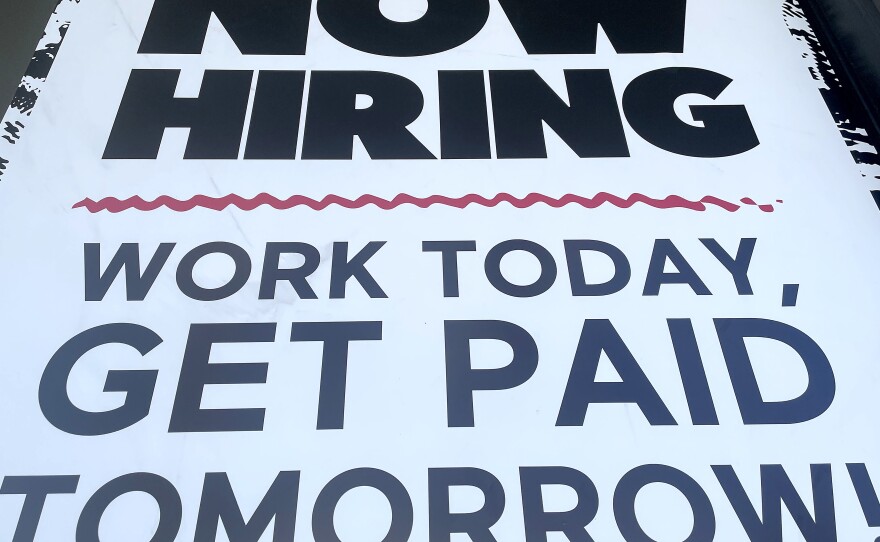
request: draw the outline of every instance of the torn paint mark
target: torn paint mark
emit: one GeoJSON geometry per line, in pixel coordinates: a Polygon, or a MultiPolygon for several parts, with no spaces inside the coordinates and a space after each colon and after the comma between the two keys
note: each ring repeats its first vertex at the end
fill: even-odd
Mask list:
{"type": "Polygon", "coordinates": [[[849,109],[844,94],[844,87],[830,60],[807,18],[798,0],[783,0],[783,17],[790,32],[803,47],[802,57],[809,61],[808,69],[813,79],[818,83],[819,90],[836,124],[863,176],[880,180],[880,153],[873,145],[865,127],[866,122],[860,122],[849,109]]]}
{"type": "Polygon", "coordinates": [[[63,21],[58,18],[57,10],[43,35],[35,51],[12,101],[11,108],[19,110],[22,114],[29,115],[39,96],[41,84],[45,82],[55,58],[70,25],[70,21],[63,21]]]}
{"type": "MultiPolygon", "coordinates": [[[[3,117],[5,135],[0,140],[0,144],[15,144],[21,137],[21,132],[25,127],[26,119],[33,109],[39,97],[42,86],[45,82],[63,41],[71,22],[70,11],[72,6],[78,4],[80,0],[59,0],[55,10],[49,21],[19,86],[16,90],[7,112],[3,117]]],[[[0,159],[0,176],[10,161],[6,159],[0,159]]]]}
{"type": "Polygon", "coordinates": [[[38,97],[38,89],[34,88],[30,88],[23,81],[16,90],[11,105],[11,109],[16,109],[21,113],[25,115],[29,115],[35,104],[38,97]]]}
{"type": "Polygon", "coordinates": [[[8,134],[3,136],[3,140],[4,139],[13,144],[20,138],[20,130],[25,126],[19,121],[15,121],[14,124],[11,122],[6,122],[4,130],[8,134]]]}
{"type": "Polygon", "coordinates": [[[62,23],[58,28],[57,42],[47,43],[35,51],[31,61],[26,70],[25,75],[37,79],[46,79],[62,42],[67,32],[70,22],[62,23]]]}

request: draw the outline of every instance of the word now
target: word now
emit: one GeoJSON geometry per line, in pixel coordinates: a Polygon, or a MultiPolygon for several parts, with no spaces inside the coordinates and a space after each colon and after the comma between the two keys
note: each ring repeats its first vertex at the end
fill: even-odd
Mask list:
{"type": "MultiPolygon", "coordinates": [[[[555,2],[535,0],[499,0],[500,5],[528,54],[591,54],[596,52],[597,29],[600,25],[618,53],[681,53],[684,44],[686,0],[586,0],[555,2]]],[[[158,54],[197,54],[201,52],[212,15],[216,18],[242,53],[252,55],[305,55],[313,0],[155,0],[138,52],[158,54]]],[[[427,55],[454,49],[474,37],[486,24],[490,11],[490,0],[425,0],[428,9],[418,19],[404,22],[390,19],[383,14],[380,0],[317,0],[316,11],[323,28],[340,42],[354,49],[377,55],[403,57],[427,55]]]]}

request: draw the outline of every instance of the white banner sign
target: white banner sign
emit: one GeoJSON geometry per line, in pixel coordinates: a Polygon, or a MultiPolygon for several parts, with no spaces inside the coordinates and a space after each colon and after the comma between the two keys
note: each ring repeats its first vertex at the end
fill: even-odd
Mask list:
{"type": "Polygon", "coordinates": [[[821,96],[792,24],[805,24],[795,5],[753,0],[179,0],[82,2],[63,0],[5,122],[0,183],[0,411],[5,435],[0,458],[0,540],[25,541],[608,542],[871,541],[880,535],[878,428],[880,361],[880,213],[821,96]]]}

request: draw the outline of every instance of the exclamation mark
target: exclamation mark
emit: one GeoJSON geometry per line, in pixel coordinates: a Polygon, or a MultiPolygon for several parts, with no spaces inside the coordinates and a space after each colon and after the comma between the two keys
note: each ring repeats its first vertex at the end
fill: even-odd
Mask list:
{"type": "MultiPolygon", "coordinates": [[[[848,463],[847,468],[867,523],[871,527],[880,527],[880,503],[869,474],[864,463],[848,463]]],[[[874,542],[880,542],[880,537],[877,537],[874,542]]]]}

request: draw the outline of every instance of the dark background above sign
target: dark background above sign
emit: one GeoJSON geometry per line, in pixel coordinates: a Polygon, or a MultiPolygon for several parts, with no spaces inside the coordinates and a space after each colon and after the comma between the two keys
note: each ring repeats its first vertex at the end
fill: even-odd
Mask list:
{"type": "Polygon", "coordinates": [[[880,0],[846,0],[800,0],[803,7],[822,45],[829,57],[832,65],[839,75],[843,86],[849,93],[853,106],[850,112],[852,116],[864,116],[867,122],[863,123],[872,132],[874,148],[880,148],[880,53],[880,0]]]}
{"type": "Polygon", "coordinates": [[[0,0],[0,104],[4,104],[0,118],[5,112],[5,107],[9,104],[30,60],[50,16],[58,0],[0,0]]]}

